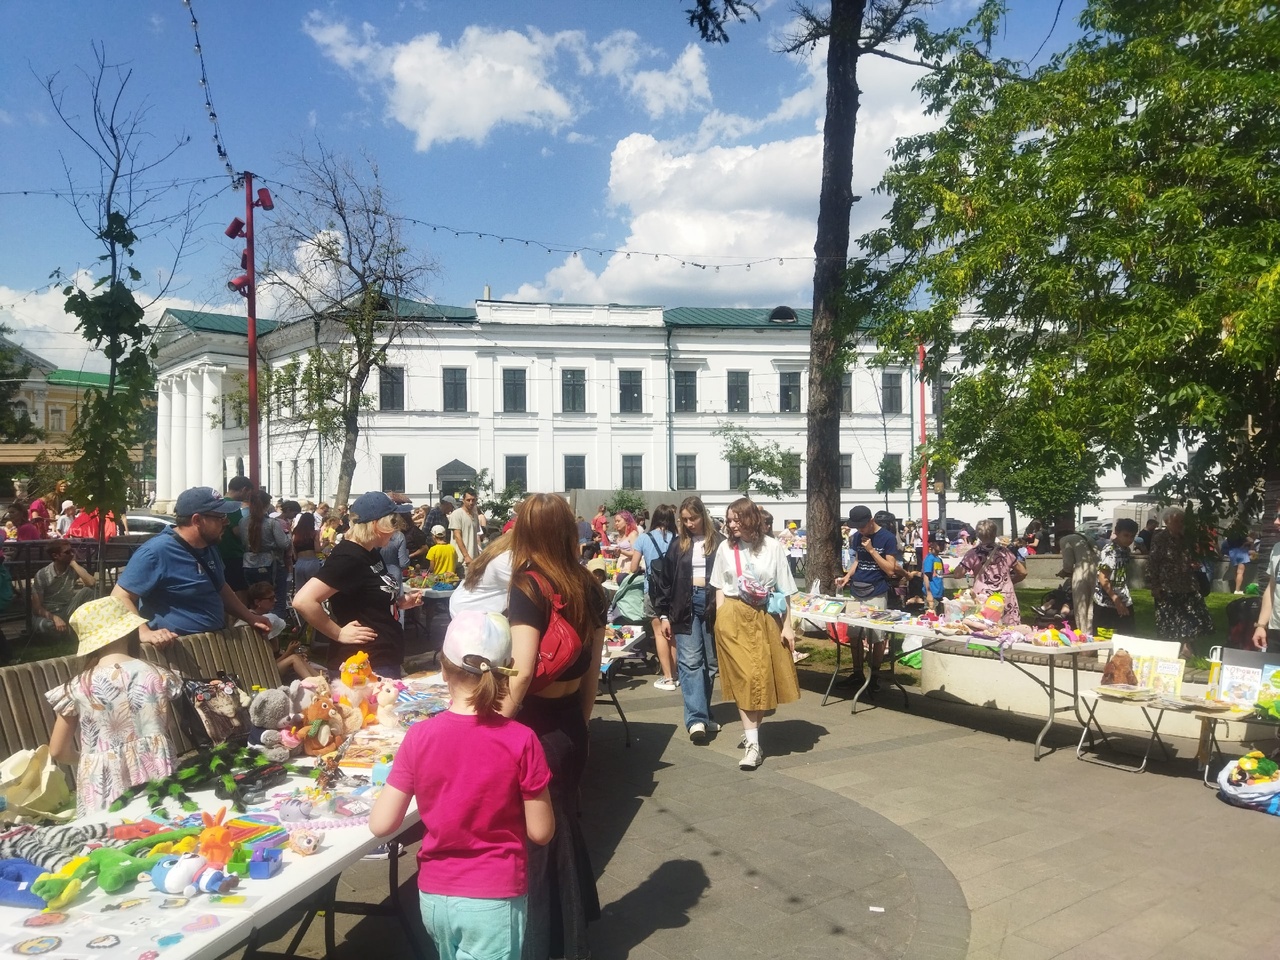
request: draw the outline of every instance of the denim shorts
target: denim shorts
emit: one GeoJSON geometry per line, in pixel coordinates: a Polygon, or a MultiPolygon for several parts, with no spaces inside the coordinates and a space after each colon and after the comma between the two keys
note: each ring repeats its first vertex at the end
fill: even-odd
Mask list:
{"type": "Polygon", "coordinates": [[[502,899],[481,899],[424,893],[420,891],[420,908],[424,924],[436,947],[440,960],[455,960],[460,957],[482,960],[504,960],[521,957],[526,923],[527,896],[502,899]]]}

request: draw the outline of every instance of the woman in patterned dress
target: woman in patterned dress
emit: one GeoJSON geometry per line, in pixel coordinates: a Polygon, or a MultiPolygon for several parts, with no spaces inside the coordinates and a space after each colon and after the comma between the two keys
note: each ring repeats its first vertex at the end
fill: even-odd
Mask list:
{"type": "Polygon", "coordinates": [[[1214,624],[1196,581],[1193,562],[1185,535],[1185,514],[1182,508],[1174,506],[1163,511],[1164,526],[1152,535],[1150,552],[1145,573],[1146,586],[1152,591],[1157,634],[1161,639],[1177,640],[1181,643],[1180,658],[1189,659],[1197,655],[1190,643],[1196,638],[1213,632],[1214,624]]]}

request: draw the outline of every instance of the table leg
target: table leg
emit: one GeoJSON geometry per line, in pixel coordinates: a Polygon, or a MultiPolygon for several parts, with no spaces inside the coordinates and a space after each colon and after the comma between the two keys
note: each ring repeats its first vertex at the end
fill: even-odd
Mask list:
{"type": "Polygon", "coordinates": [[[829,698],[839,673],[841,661],[841,651],[842,645],[838,640],[834,640],[837,655],[835,665],[829,681],[828,686],[821,702],[819,706],[825,706],[829,698]]]}
{"type": "Polygon", "coordinates": [[[1048,717],[1036,738],[1033,749],[1033,757],[1035,761],[1040,761],[1042,754],[1042,742],[1045,736],[1052,726],[1056,712],[1056,690],[1055,657],[1048,657],[1049,677],[1047,693],[1049,702],[1048,717]]]}
{"type": "Polygon", "coordinates": [[[630,744],[629,735],[629,726],[623,710],[617,698],[614,682],[615,665],[611,664],[609,669],[605,671],[606,688],[621,721],[624,729],[624,747],[629,749],[630,744]]]}

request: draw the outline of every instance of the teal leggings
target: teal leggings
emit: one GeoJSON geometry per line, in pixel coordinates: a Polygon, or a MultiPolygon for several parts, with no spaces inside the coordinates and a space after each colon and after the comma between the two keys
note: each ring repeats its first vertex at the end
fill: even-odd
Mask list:
{"type": "Polygon", "coordinates": [[[420,907],[424,924],[436,947],[440,960],[520,960],[526,921],[526,896],[504,899],[482,899],[420,893],[420,907]]]}

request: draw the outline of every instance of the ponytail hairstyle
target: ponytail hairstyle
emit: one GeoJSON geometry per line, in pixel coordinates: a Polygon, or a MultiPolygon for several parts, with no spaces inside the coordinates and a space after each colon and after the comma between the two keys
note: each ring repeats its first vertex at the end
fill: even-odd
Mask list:
{"type": "Polygon", "coordinates": [[[442,654],[439,658],[445,680],[449,683],[471,688],[465,702],[476,711],[477,717],[484,719],[500,716],[500,705],[508,696],[509,684],[507,676],[495,670],[485,670],[478,675],[459,667],[442,654]]]}
{"type": "Polygon", "coordinates": [[[263,529],[265,524],[269,519],[269,512],[271,505],[270,494],[260,489],[251,495],[249,506],[249,519],[247,527],[247,546],[250,553],[262,553],[263,529]]]}

